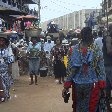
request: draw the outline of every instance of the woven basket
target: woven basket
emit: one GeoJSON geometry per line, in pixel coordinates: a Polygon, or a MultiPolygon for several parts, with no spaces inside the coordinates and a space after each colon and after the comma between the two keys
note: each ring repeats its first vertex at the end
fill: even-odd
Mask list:
{"type": "Polygon", "coordinates": [[[47,33],[51,36],[53,36],[53,38],[59,38],[59,33],[47,33]]]}
{"type": "Polygon", "coordinates": [[[39,28],[37,29],[25,29],[25,37],[35,37],[39,36],[42,30],[43,29],[39,28]]]}

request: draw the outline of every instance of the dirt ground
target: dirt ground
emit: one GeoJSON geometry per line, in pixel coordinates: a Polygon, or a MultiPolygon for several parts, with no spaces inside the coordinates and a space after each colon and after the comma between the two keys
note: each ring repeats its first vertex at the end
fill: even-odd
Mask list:
{"type": "Polygon", "coordinates": [[[61,92],[63,88],[63,85],[60,85],[56,84],[55,79],[52,77],[47,77],[43,78],[39,77],[38,81],[38,85],[29,85],[29,77],[27,76],[22,76],[17,80],[15,81],[15,85],[12,87],[11,92],[11,99],[7,102],[3,102],[5,103],[0,104],[0,112],[72,112],[72,103],[71,99],[70,99],[68,104],[65,104],[61,95],[61,92]],[[15,91],[13,90],[14,88],[15,90],[15,91]]]}

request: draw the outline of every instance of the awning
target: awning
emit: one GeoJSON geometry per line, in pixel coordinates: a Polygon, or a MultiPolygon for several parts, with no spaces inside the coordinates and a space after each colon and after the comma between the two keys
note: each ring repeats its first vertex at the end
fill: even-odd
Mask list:
{"type": "Polygon", "coordinates": [[[37,17],[32,15],[26,15],[25,18],[37,19],[37,17]]]}
{"type": "Polygon", "coordinates": [[[28,20],[34,20],[34,21],[38,20],[38,17],[31,15],[25,15],[27,16],[22,15],[18,17],[17,16],[16,20],[25,20],[23,21],[28,20]]]}

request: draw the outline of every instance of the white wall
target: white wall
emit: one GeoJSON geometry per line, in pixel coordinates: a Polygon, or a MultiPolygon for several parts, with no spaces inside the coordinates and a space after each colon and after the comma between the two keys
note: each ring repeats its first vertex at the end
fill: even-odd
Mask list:
{"type": "MultiPolygon", "coordinates": [[[[89,18],[90,13],[94,11],[96,11],[96,9],[82,9],[84,10],[76,11],[75,11],[71,13],[61,16],[57,18],[51,19],[57,24],[58,24],[61,29],[69,30],[70,29],[75,29],[79,27],[82,29],[84,26],[85,28],[85,21],[88,16],[89,18]]],[[[97,16],[98,12],[97,14],[94,16],[97,16]]],[[[43,25],[44,27],[44,24],[43,25]]]]}

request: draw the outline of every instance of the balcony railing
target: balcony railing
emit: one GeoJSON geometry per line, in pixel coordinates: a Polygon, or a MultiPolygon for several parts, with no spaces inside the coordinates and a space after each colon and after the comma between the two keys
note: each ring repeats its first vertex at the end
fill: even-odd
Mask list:
{"type": "Polygon", "coordinates": [[[25,5],[21,5],[20,2],[11,2],[11,0],[3,0],[1,1],[0,2],[0,7],[3,8],[10,9],[11,10],[20,11],[21,13],[21,11],[27,14],[29,14],[29,7],[25,5]]]}
{"type": "MultiPolygon", "coordinates": [[[[10,2],[13,0],[3,0],[1,1],[0,2],[0,7],[2,8],[6,8],[6,9],[18,11],[23,12],[27,14],[38,16],[38,12],[34,9],[32,9],[30,10],[28,6],[29,5],[25,5],[23,4],[22,6],[20,2],[16,2],[14,3],[10,2]]],[[[19,1],[21,0],[17,0],[19,1]]]]}
{"type": "Polygon", "coordinates": [[[22,6],[17,2],[12,1],[14,2],[11,1],[13,0],[3,0],[1,1],[0,2],[0,6],[5,8],[19,11],[20,10],[20,6],[22,6]]]}

